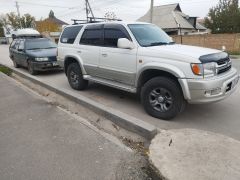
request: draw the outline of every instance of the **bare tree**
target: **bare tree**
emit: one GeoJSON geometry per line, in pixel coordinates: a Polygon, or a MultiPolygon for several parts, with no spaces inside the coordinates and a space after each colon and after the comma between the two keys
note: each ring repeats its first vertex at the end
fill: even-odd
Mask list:
{"type": "Polygon", "coordinates": [[[117,18],[116,14],[113,12],[111,12],[109,11],[105,13],[104,18],[106,18],[106,21],[110,21],[118,19],[117,18]]]}

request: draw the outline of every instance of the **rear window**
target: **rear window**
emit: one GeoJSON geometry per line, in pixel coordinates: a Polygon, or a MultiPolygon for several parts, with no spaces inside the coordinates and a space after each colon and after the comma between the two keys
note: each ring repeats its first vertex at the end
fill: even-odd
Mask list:
{"type": "Polygon", "coordinates": [[[89,45],[98,46],[102,45],[103,31],[102,29],[85,29],[85,30],[81,38],[80,43],[81,44],[89,45]]]}
{"type": "Polygon", "coordinates": [[[65,28],[61,36],[60,42],[62,43],[73,44],[80,30],[81,30],[82,26],[71,26],[73,27],[69,27],[65,28]]]}

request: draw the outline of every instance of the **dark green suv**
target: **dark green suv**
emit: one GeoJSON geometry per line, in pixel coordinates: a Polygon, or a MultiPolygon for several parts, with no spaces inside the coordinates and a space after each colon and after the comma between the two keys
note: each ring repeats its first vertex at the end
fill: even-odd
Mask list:
{"type": "Polygon", "coordinates": [[[39,71],[45,71],[55,69],[60,69],[59,65],[58,65],[56,57],[57,51],[57,45],[53,42],[50,40],[46,38],[36,38],[20,39],[18,38],[13,41],[10,46],[9,50],[10,54],[10,58],[12,59],[14,66],[15,67],[17,68],[21,66],[23,67],[27,67],[30,74],[35,75],[39,71]]]}

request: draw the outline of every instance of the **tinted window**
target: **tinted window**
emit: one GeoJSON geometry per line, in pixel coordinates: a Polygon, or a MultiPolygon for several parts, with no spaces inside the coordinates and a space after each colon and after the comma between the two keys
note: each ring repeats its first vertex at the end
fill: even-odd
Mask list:
{"type": "Polygon", "coordinates": [[[102,45],[102,41],[103,31],[102,29],[85,29],[85,30],[81,38],[80,43],[81,44],[92,45],[99,46],[97,45],[102,45]]]}
{"type": "Polygon", "coordinates": [[[46,49],[55,48],[57,47],[56,44],[48,39],[34,39],[30,40],[27,40],[26,43],[26,50],[42,49],[46,49]]]}
{"type": "Polygon", "coordinates": [[[61,36],[60,42],[63,43],[73,44],[78,34],[82,27],[83,26],[72,26],[74,27],[69,27],[65,28],[61,36]]]}
{"type": "Polygon", "coordinates": [[[11,48],[16,49],[17,49],[17,48],[19,44],[19,40],[14,40],[11,45],[11,48]]]}
{"type": "Polygon", "coordinates": [[[119,38],[125,38],[129,39],[128,38],[125,34],[125,33],[120,30],[116,29],[105,29],[104,32],[104,45],[106,46],[113,47],[117,47],[117,43],[119,38]]]}

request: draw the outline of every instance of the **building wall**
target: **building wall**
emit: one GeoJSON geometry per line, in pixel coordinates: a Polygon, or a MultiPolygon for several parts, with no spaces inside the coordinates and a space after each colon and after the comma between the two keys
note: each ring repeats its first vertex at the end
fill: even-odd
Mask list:
{"type": "MultiPolygon", "coordinates": [[[[182,36],[182,38],[183,44],[190,45],[205,47],[210,48],[218,49],[222,50],[222,46],[225,46],[226,50],[226,51],[234,53],[238,52],[239,54],[240,50],[240,33],[236,34],[212,34],[194,35],[186,35],[182,36]]],[[[181,36],[172,36],[173,40],[178,43],[181,43],[181,36]]]]}

